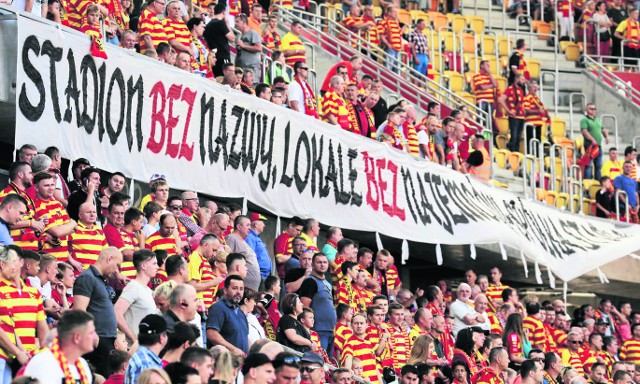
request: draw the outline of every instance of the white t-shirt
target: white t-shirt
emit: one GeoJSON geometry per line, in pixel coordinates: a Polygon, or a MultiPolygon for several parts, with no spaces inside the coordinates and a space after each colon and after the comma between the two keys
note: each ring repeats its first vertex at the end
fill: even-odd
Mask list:
{"type": "Polygon", "coordinates": [[[157,309],[153,297],[153,292],[148,286],[144,286],[135,280],[131,280],[127,285],[122,292],[120,298],[126,301],[130,306],[124,314],[125,320],[133,333],[137,336],[139,329],[139,324],[145,316],[156,313],[157,309]]]}
{"type": "MultiPolygon", "coordinates": [[[[420,130],[417,132],[417,136],[419,144],[424,145],[429,145],[429,136],[426,130],[420,130]]],[[[422,158],[426,158],[426,157],[422,150],[420,150],[420,157],[422,158]]]]}
{"type": "Polygon", "coordinates": [[[28,276],[27,279],[28,281],[31,286],[37,288],[40,293],[42,297],[43,301],[51,298],[52,296],[52,289],[51,284],[52,283],[48,282],[43,285],[41,285],[41,283],[40,279],[36,276],[28,276]]]}
{"type": "MultiPolygon", "coordinates": [[[[49,349],[45,349],[34,356],[29,362],[24,372],[24,376],[30,376],[37,379],[43,383],[63,383],[64,375],[62,369],[49,349]]],[[[93,378],[88,363],[82,358],[79,359],[83,370],[90,383],[92,383],[93,378]]],[[[80,375],[74,364],[69,364],[69,371],[75,379],[80,380],[80,375]]]]}
{"type": "Polygon", "coordinates": [[[254,314],[250,313],[246,315],[249,327],[249,332],[248,336],[249,340],[249,347],[257,340],[266,338],[266,336],[263,328],[254,314]]]}
{"type": "Polygon", "coordinates": [[[288,87],[288,101],[297,101],[298,103],[297,108],[298,106],[298,111],[303,113],[305,112],[304,101],[304,93],[302,88],[300,84],[296,81],[292,80],[288,87]]]}
{"type": "Polygon", "coordinates": [[[142,229],[143,233],[145,234],[145,238],[147,238],[151,236],[153,234],[159,230],[157,229],[159,229],[157,225],[156,226],[148,224],[146,224],[142,229]]]}
{"type": "Polygon", "coordinates": [[[451,304],[450,309],[450,314],[455,317],[454,324],[454,336],[457,337],[457,333],[462,329],[470,326],[462,321],[463,318],[469,314],[475,314],[476,312],[474,307],[470,305],[459,300],[457,300],[451,304]]]}

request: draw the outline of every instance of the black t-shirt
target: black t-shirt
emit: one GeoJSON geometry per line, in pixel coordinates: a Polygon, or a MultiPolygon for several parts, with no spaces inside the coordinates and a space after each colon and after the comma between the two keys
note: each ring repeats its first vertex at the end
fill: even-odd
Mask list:
{"type": "Polygon", "coordinates": [[[297,281],[299,279],[305,275],[306,273],[306,269],[304,268],[292,268],[285,273],[285,277],[284,280],[285,284],[297,281]]]}
{"type": "Polygon", "coordinates": [[[386,101],[381,97],[376,105],[374,105],[371,109],[374,115],[374,118],[375,126],[378,127],[387,120],[388,108],[386,101]]]}
{"type": "Polygon", "coordinates": [[[318,284],[314,279],[310,278],[307,278],[302,284],[298,293],[300,297],[304,297],[308,298],[313,299],[314,295],[318,292],[318,284]]]}
{"type": "Polygon", "coordinates": [[[309,333],[300,322],[289,315],[283,315],[278,324],[277,334],[276,341],[297,351],[304,353],[310,350],[310,346],[300,346],[293,343],[287,338],[285,334],[285,330],[290,329],[295,329],[296,334],[310,340],[310,335],[309,333]]]}
{"type": "Polygon", "coordinates": [[[230,31],[224,19],[213,19],[206,25],[203,36],[210,50],[217,49],[216,57],[218,61],[224,59],[230,59],[230,53],[229,44],[226,36],[230,31]]]}
{"type": "Polygon", "coordinates": [[[518,52],[514,52],[511,56],[509,60],[509,73],[508,84],[511,85],[514,81],[515,77],[515,73],[513,72],[512,67],[514,67],[518,68],[520,64],[520,56],[516,53],[518,52]]]}
{"type": "MultiPolygon", "coordinates": [[[[604,208],[610,212],[612,212],[616,209],[612,199],[612,193],[606,192],[599,190],[596,194],[595,199],[597,204],[600,204],[604,208]]],[[[597,207],[596,210],[596,216],[603,218],[610,218],[605,212],[601,210],[597,207]]],[[[622,208],[620,212],[623,212],[622,208]]]]}

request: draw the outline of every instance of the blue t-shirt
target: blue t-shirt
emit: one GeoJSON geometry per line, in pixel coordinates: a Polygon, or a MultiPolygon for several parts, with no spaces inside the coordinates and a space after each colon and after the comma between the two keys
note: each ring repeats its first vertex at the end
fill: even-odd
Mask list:
{"type": "Polygon", "coordinates": [[[207,329],[216,329],[224,339],[229,343],[247,353],[249,348],[247,335],[249,334],[248,322],[244,313],[238,306],[235,306],[225,298],[223,298],[211,306],[208,311],[208,318],[206,326],[207,329]]]}
{"type": "Polygon", "coordinates": [[[249,246],[253,249],[256,254],[257,259],[260,270],[261,277],[264,279],[271,274],[272,265],[272,261],[266,245],[257,232],[251,229],[249,234],[245,240],[249,246]]]}
{"type": "Polygon", "coordinates": [[[637,186],[637,182],[633,179],[623,174],[616,177],[613,184],[616,189],[620,189],[626,192],[628,196],[629,206],[635,208],[637,205],[636,196],[637,186]]]}
{"type": "Polygon", "coordinates": [[[14,244],[12,237],[10,236],[10,232],[7,224],[4,220],[0,219],[0,244],[5,245],[9,245],[14,244]]]}

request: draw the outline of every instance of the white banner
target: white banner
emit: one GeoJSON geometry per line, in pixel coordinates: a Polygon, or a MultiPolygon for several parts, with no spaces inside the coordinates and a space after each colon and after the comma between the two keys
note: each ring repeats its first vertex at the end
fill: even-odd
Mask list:
{"type": "Polygon", "coordinates": [[[165,173],[171,186],[178,189],[192,189],[217,196],[242,197],[280,216],[314,217],[323,223],[357,230],[377,232],[396,238],[435,244],[479,244],[500,243],[523,251],[530,261],[539,262],[565,281],[639,249],[640,227],[618,228],[612,223],[564,213],[481,183],[461,174],[409,156],[378,142],[360,137],[250,96],[231,91],[210,81],[106,44],[109,60],[95,59],[89,55],[89,38],[24,18],[19,18],[16,146],[31,143],[42,149],[51,145],[58,146],[66,158],[87,157],[94,165],[109,171],[120,171],[137,180],[147,180],[152,173],[165,173]]]}

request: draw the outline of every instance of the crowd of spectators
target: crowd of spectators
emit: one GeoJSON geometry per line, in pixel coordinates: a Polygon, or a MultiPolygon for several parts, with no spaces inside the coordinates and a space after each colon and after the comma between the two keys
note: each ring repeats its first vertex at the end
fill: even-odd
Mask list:
{"type": "MultiPolygon", "coordinates": [[[[504,284],[500,270],[494,266],[486,276],[467,270],[463,281],[438,281],[437,285],[408,289],[402,283],[392,254],[384,249],[374,251],[344,237],[339,227],[328,228],[325,244],[318,244],[321,227],[316,219],[290,218],[270,249],[263,239],[266,217],[258,213],[243,215],[239,206],[202,199],[195,190],[170,197],[168,180],[161,174],[151,175],[149,192],[138,207],[132,207],[121,172],[105,175],[83,158],[73,161],[71,181],[61,176],[59,151],[52,147],[39,154],[36,148],[27,144],[18,150],[18,159],[10,166],[10,183],[0,196],[0,372],[5,383],[73,383],[267,383],[290,384],[298,380],[318,384],[325,382],[349,384],[354,376],[366,383],[507,383],[605,383],[626,384],[639,381],[635,368],[640,362],[640,318],[625,301],[617,307],[603,299],[597,309],[585,304],[569,315],[563,301],[541,301],[531,294],[521,298],[517,290],[504,284]],[[453,282],[457,287],[455,294],[448,287],[453,282]]],[[[444,122],[454,128],[455,117],[444,122]]]]}

